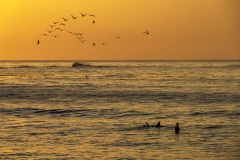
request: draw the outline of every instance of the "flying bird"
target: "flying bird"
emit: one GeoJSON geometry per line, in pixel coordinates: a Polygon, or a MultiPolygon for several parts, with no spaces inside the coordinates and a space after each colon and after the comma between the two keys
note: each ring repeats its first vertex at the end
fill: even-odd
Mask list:
{"type": "Polygon", "coordinates": [[[64,19],[66,18],[62,17],[64,21],[68,21],[70,19],[64,19]]]}
{"type": "Polygon", "coordinates": [[[58,28],[54,29],[57,30],[64,31],[62,29],[58,28]]]}
{"type": "Polygon", "coordinates": [[[53,20],[54,25],[55,24],[60,23],[58,22],[54,22],[53,20]]]}
{"type": "Polygon", "coordinates": [[[40,44],[40,40],[38,40],[37,43],[38,46],[40,44]]]}
{"type": "Polygon", "coordinates": [[[77,36],[78,34],[79,33],[74,33],[72,34],[77,36]]]}
{"type": "Polygon", "coordinates": [[[82,36],[84,33],[76,33],[76,35],[78,35],[82,36]]]}
{"type": "Polygon", "coordinates": [[[84,17],[88,14],[85,14],[81,13],[82,17],[84,17]]]}
{"type": "Polygon", "coordinates": [[[60,25],[67,26],[63,23],[58,24],[60,25]]]}
{"type": "Polygon", "coordinates": [[[59,35],[51,35],[56,38],[57,37],[59,37],[59,35]]]}
{"type": "MultiPolygon", "coordinates": [[[[48,32],[50,33],[54,32],[47,29],[48,32]]],[[[56,29],[55,28],[55,30],[56,30],[56,29]]]]}
{"type": "Polygon", "coordinates": [[[52,28],[56,25],[51,26],[53,25],[48,25],[52,28]]]}
{"type": "Polygon", "coordinates": [[[80,40],[85,37],[75,37],[78,38],[80,40]]]}
{"type": "Polygon", "coordinates": [[[70,34],[72,34],[72,32],[70,31],[66,31],[70,34]]]}
{"type": "Polygon", "coordinates": [[[147,35],[150,34],[149,31],[145,31],[145,32],[142,33],[145,34],[147,35]]]}
{"type": "Polygon", "coordinates": [[[118,36],[114,38],[120,39],[118,38],[123,38],[118,36]]]}
{"type": "Polygon", "coordinates": [[[96,44],[94,43],[91,45],[96,46],[96,44]]]}
{"type": "Polygon", "coordinates": [[[71,15],[73,19],[79,18],[77,17],[73,17],[75,16],[71,15]]]}
{"type": "Polygon", "coordinates": [[[96,16],[92,14],[91,14],[88,15],[94,17],[96,16]]]}
{"type": "Polygon", "coordinates": [[[92,23],[95,24],[95,20],[94,19],[92,23]]]}
{"type": "Polygon", "coordinates": [[[109,44],[107,43],[99,43],[103,45],[109,44]]]}

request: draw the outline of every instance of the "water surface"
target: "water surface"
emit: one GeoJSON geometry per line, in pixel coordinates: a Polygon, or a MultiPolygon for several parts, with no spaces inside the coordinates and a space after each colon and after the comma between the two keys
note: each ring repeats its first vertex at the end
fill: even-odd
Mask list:
{"type": "Polygon", "coordinates": [[[9,61],[0,63],[0,159],[95,159],[218,159],[239,159],[240,139],[240,123],[239,119],[240,113],[240,61],[136,61],[100,62],[86,61],[90,66],[75,68],[71,67],[72,62],[13,62],[9,61]],[[154,126],[159,121],[166,127],[160,128],[142,128],[146,121],[154,126]],[[175,135],[174,130],[176,122],[180,122],[181,134],[175,135]]]}

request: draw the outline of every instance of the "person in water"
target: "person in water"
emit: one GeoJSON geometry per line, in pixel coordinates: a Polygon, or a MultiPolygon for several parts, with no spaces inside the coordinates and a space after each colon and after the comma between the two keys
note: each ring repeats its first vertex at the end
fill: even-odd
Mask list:
{"type": "Polygon", "coordinates": [[[147,124],[142,126],[145,127],[165,127],[161,125],[159,121],[157,124],[158,125],[149,125],[149,123],[148,122],[144,122],[147,124]]]}
{"type": "Polygon", "coordinates": [[[176,123],[175,129],[175,133],[178,134],[180,133],[180,130],[179,123],[176,123]]]}
{"type": "Polygon", "coordinates": [[[150,126],[147,121],[146,123],[145,121],[146,125],[143,125],[143,127],[150,127],[150,126]]]}
{"type": "Polygon", "coordinates": [[[160,122],[159,121],[155,127],[163,127],[165,126],[161,126],[160,122]]]}

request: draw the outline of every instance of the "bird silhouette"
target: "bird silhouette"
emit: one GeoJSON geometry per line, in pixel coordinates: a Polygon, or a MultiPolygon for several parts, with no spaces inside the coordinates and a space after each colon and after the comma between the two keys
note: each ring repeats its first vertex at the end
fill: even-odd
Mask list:
{"type": "Polygon", "coordinates": [[[57,37],[59,37],[59,35],[51,35],[56,38],[57,37]]]}
{"type": "Polygon", "coordinates": [[[88,14],[85,14],[81,13],[82,17],[84,17],[88,14]]]}
{"type": "Polygon", "coordinates": [[[53,25],[48,25],[52,28],[56,25],[51,26],[53,25]]]}
{"type": "Polygon", "coordinates": [[[91,45],[96,46],[96,44],[94,43],[91,45]]]}
{"type": "Polygon", "coordinates": [[[150,34],[149,31],[145,31],[145,32],[142,33],[145,34],[147,35],[150,34]]]}
{"type": "Polygon", "coordinates": [[[81,43],[83,43],[87,40],[80,40],[81,43]]]}
{"type": "Polygon", "coordinates": [[[123,38],[119,36],[118,36],[114,38],[120,39],[118,38],[123,38]]]}
{"type": "Polygon", "coordinates": [[[68,21],[70,19],[64,19],[66,18],[62,17],[64,21],[68,21]]]}
{"type": "Polygon", "coordinates": [[[75,16],[71,15],[73,19],[79,18],[77,17],[73,17],[75,16]]]}
{"type": "Polygon", "coordinates": [[[57,30],[64,31],[62,29],[58,28],[54,29],[57,30]]]}
{"type": "Polygon", "coordinates": [[[107,43],[99,43],[103,45],[109,44],[107,43]]]}
{"type": "Polygon", "coordinates": [[[54,32],[47,29],[48,32],[50,33],[54,32]]]}
{"type": "Polygon", "coordinates": [[[93,20],[92,23],[95,24],[95,20],[93,20]]]}
{"type": "Polygon", "coordinates": [[[85,37],[75,37],[78,38],[80,40],[84,38],[85,37]]]}
{"type": "Polygon", "coordinates": [[[41,35],[45,36],[49,36],[50,35],[44,34],[41,35]]]}
{"type": "Polygon", "coordinates": [[[63,23],[58,24],[60,25],[67,26],[63,23]]]}
{"type": "Polygon", "coordinates": [[[94,17],[96,16],[92,14],[91,14],[88,15],[94,17]]]}
{"type": "Polygon", "coordinates": [[[38,46],[40,44],[40,40],[38,40],[37,43],[38,46]]]}
{"type": "Polygon", "coordinates": [[[60,22],[54,22],[54,21],[53,22],[55,25],[60,22]]]}
{"type": "Polygon", "coordinates": [[[76,33],[76,35],[78,35],[82,36],[84,33],[76,33]]]}
{"type": "Polygon", "coordinates": [[[70,34],[72,34],[72,32],[70,31],[66,31],[70,34]]]}

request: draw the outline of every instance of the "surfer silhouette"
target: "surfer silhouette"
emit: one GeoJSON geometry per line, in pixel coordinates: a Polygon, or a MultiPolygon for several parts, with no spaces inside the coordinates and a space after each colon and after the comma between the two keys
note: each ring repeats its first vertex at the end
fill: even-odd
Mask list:
{"type": "Polygon", "coordinates": [[[163,127],[165,126],[161,126],[160,122],[159,121],[155,127],[163,127]]]}
{"type": "Polygon", "coordinates": [[[175,129],[175,133],[178,134],[180,133],[180,130],[179,123],[176,123],[175,129]]]}
{"type": "Polygon", "coordinates": [[[146,125],[143,125],[143,127],[150,127],[150,126],[147,121],[146,123],[145,121],[146,125]]]}

